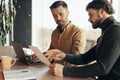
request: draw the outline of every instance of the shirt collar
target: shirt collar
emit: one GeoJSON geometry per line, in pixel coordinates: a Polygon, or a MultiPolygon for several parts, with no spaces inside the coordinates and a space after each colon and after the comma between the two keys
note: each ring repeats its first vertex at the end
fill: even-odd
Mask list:
{"type": "Polygon", "coordinates": [[[65,30],[69,29],[68,28],[72,23],[70,20],[69,23],[65,26],[67,27],[63,29],[65,30]]]}
{"type": "Polygon", "coordinates": [[[103,31],[104,31],[108,28],[110,24],[114,22],[115,20],[113,16],[109,16],[111,17],[106,18],[102,23],[100,26],[100,27],[102,30],[103,31]]]}

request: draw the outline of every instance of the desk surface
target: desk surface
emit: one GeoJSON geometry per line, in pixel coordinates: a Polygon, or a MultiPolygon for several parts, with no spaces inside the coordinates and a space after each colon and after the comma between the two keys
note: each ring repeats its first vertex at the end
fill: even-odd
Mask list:
{"type": "MultiPolygon", "coordinates": [[[[45,65],[40,65],[28,66],[17,62],[16,65],[13,66],[12,69],[28,69],[32,70],[35,74],[37,78],[37,80],[93,80],[89,78],[84,79],[80,78],[66,77],[58,77],[53,75],[49,73],[49,67],[45,65]]],[[[3,73],[2,72],[1,65],[0,67],[0,80],[4,80],[3,73]]]]}

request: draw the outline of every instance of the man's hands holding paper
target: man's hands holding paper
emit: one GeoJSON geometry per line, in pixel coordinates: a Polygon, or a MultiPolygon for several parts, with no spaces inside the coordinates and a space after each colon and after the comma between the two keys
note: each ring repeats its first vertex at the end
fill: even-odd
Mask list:
{"type": "MultiPolygon", "coordinates": [[[[65,56],[65,53],[57,49],[49,50],[44,54],[48,58],[49,61],[52,61],[52,60],[63,60],[65,56]]],[[[49,65],[50,71],[52,74],[54,74],[55,76],[63,77],[63,68],[64,66],[60,64],[54,63],[53,64],[50,64],[50,65],[48,64],[49,65]]],[[[42,60],[42,55],[39,55],[35,53],[35,54],[34,54],[31,57],[33,61],[36,61],[37,62],[37,61],[41,61],[42,60],[44,62],[45,61],[45,63],[47,62],[48,63],[49,62],[44,60],[44,61],[42,60]],[[41,58],[38,58],[39,56],[41,56],[41,58]],[[36,55],[37,55],[37,56],[36,55]],[[41,60],[40,59],[41,59],[41,60]]],[[[45,59],[45,58],[44,58],[45,59]]]]}
{"type": "Polygon", "coordinates": [[[32,49],[33,50],[35,54],[40,60],[40,61],[48,66],[50,66],[51,63],[50,62],[45,56],[37,47],[33,46],[29,46],[31,50],[32,49]]]}
{"type": "Polygon", "coordinates": [[[50,59],[57,60],[63,60],[65,56],[65,53],[57,49],[52,49],[54,50],[48,50],[45,54],[48,58],[48,59],[52,60],[50,59]]]}
{"type": "MultiPolygon", "coordinates": [[[[36,55],[36,53],[33,54],[29,56],[33,63],[34,61],[36,63],[37,62],[41,62],[41,61],[36,55]]],[[[47,59],[52,63],[55,61],[52,59],[47,59]]],[[[43,54],[45,55],[45,51],[43,54]]],[[[47,57],[47,56],[46,55],[46,57],[47,57]]]]}
{"type": "MultiPolygon", "coordinates": [[[[65,53],[57,49],[52,49],[54,50],[48,50],[48,51],[43,53],[48,59],[49,61],[56,60],[63,60],[64,56],[65,58],[65,53]]],[[[33,62],[40,62],[40,59],[37,57],[35,53],[31,55],[30,58],[33,62]]]]}

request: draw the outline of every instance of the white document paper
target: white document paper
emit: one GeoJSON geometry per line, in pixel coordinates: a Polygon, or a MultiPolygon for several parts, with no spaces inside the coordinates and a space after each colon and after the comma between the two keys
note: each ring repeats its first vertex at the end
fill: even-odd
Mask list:
{"type": "Polygon", "coordinates": [[[4,79],[7,80],[36,80],[36,76],[35,75],[31,70],[27,69],[15,69],[13,70],[3,70],[4,79]]]}
{"type": "Polygon", "coordinates": [[[37,47],[33,46],[29,46],[31,50],[32,49],[36,55],[41,61],[42,62],[48,66],[51,64],[50,62],[45,56],[37,47]]]}

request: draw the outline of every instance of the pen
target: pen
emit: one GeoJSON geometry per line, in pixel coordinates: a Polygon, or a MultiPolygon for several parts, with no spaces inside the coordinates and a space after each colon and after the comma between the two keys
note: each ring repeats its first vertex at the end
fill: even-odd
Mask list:
{"type": "MultiPolygon", "coordinates": [[[[53,64],[54,63],[54,59],[53,59],[49,61],[51,62],[49,63],[53,64]]],[[[45,55],[46,53],[46,52],[42,53],[46,56],[44,57],[49,57],[45,55]]]]}
{"type": "Polygon", "coordinates": [[[27,72],[29,71],[22,71],[22,73],[27,72]]]}
{"type": "Polygon", "coordinates": [[[52,61],[50,61],[52,65],[54,62],[54,58],[52,61]]]}

